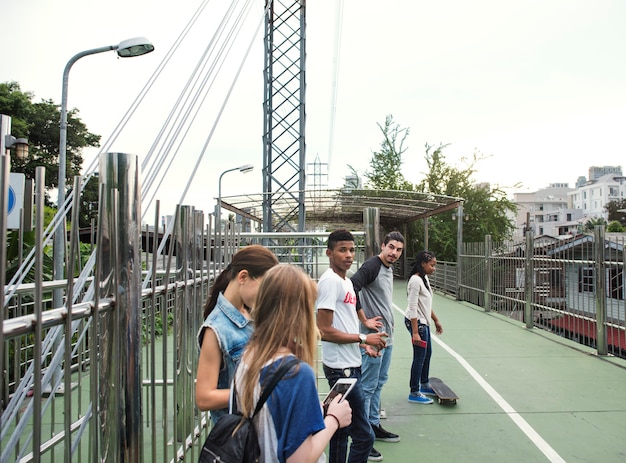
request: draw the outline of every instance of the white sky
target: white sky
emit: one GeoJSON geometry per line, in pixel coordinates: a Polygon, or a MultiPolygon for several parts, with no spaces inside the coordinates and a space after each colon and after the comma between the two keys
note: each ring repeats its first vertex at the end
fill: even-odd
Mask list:
{"type": "MultiPolygon", "coordinates": [[[[317,157],[330,164],[330,186],[338,186],[349,172],[348,163],[363,173],[383,138],[378,127],[390,113],[401,126],[410,128],[402,173],[409,181],[418,182],[426,169],[423,145],[452,144],[443,152],[452,165],[477,150],[489,157],[478,164],[476,179],[509,188],[520,182],[519,191],[532,191],[562,181],[573,187],[578,176],[587,176],[589,165],[624,165],[626,150],[626,27],[626,0],[527,0],[520,2],[496,0],[386,0],[344,0],[337,77],[334,73],[337,1],[320,0],[307,2],[307,163],[317,157]],[[337,78],[334,144],[329,159],[332,83],[337,78]]],[[[201,2],[149,0],[87,2],[83,0],[0,0],[3,23],[0,33],[0,82],[18,81],[23,91],[35,93],[34,102],[49,98],[60,104],[62,72],[68,60],[79,51],[114,44],[129,37],[146,36],[155,44],[155,52],[142,57],[120,61],[113,52],[82,58],[72,68],[69,81],[69,108],[76,107],[89,130],[107,139],[201,2]]],[[[261,192],[262,145],[263,49],[260,35],[223,115],[184,203],[209,212],[213,210],[221,171],[247,163],[255,164],[254,173],[229,173],[222,182],[222,196],[261,192]]],[[[136,117],[111,150],[146,154],[214,29],[217,6],[225,0],[213,0],[200,20],[196,46],[186,44],[136,117]]],[[[216,112],[221,101],[208,101],[202,117],[181,149],[183,153],[158,193],[163,213],[172,213],[213,122],[207,114],[216,112]]],[[[257,22],[252,22],[247,35],[252,35],[257,22]]],[[[220,83],[225,86],[233,79],[227,77],[220,83]]]]}

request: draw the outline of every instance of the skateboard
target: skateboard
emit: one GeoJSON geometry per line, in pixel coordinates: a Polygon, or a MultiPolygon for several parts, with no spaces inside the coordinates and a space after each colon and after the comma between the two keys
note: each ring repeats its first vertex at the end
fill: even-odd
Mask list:
{"type": "Polygon", "coordinates": [[[430,379],[430,384],[437,397],[439,404],[449,404],[447,405],[455,404],[459,398],[454,391],[451,390],[441,379],[432,377],[430,379]]]}

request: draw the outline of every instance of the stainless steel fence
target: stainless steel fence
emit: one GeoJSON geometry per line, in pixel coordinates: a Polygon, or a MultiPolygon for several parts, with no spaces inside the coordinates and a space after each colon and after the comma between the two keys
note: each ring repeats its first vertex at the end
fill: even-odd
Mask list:
{"type": "MultiPolygon", "coordinates": [[[[152,461],[156,462],[197,461],[199,445],[208,432],[208,414],[199,412],[195,406],[194,387],[198,355],[196,336],[202,321],[202,308],[212,280],[240,247],[255,243],[269,247],[283,263],[299,264],[316,280],[328,266],[325,244],[327,233],[241,233],[232,222],[220,243],[210,222],[205,225],[203,212],[182,205],[162,235],[158,229],[159,213],[157,205],[153,227],[145,226],[143,254],[141,240],[139,187],[136,159],[119,153],[105,156],[101,170],[101,200],[95,249],[86,259],[88,263],[69,275],[67,281],[46,281],[44,275],[48,250],[43,231],[43,191],[37,188],[37,220],[32,282],[5,287],[0,362],[2,366],[0,433],[0,462],[77,461],[152,461]],[[55,307],[51,297],[54,290],[64,290],[64,306],[55,307]],[[215,255],[225,258],[215,263],[215,255]]],[[[558,240],[528,236],[523,242],[492,243],[488,236],[483,243],[465,243],[460,259],[463,274],[457,275],[455,263],[440,262],[432,285],[463,300],[516,319],[531,327],[546,329],[596,348],[599,353],[626,356],[624,270],[625,255],[623,239],[606,238],[602,227],[593,234],[558,240]]],[[[366,234],[356,233],[357,246],[355,269],[366,259],[366,234]]],[[[67,262],[81,261],[78,234],[72,231],[67,262]]],[[[43,185],[44,169],[38,169],[37,185],[43,185]]],[[[6,256],[0,264],[6,269],[6,256]]]]}
{"type": "MultiPolygon", "coordinates": [[[[34,281],[6,287],[2,335],[3,403],[0,419],[0,462],[105,461],[158,462],[197,461],[200,444],[208,433],[208,413],[199,412],[195,405],[195,382],[198,354],[196,336],[202,321],[203,307],[214,275],[222,269],[239,247],[254,243],[264,244],[275,252],[281,262],[301,265],[315,280],[327,268],[328,260],[324,253],[327,233],[267,234],[240,233],[231,223],[222,243],[216,241],[202,213],[189,206],[179,207],[167,231],[161,235],[158,229],[159,215],[158,204],[153,227],[146,226],[143,235],[146,245],[141,253],[140,205],[136,159],[122,154],[108,155],[101,167],[101,201],[95,252],[87,258],[92,263],[69,275],[67,281],[44,281],[47,244],[40,239],[34,252],[34,281]],[[63,307],[54,307],[52,294],[55,289],[64,291],[63,307]],[[213,255],[225,256],[222,262],[212,260],[213,255]]],[[[43,191],[37,191],[37,234],[43,237],[43,191]]],[[[67,261],[72,263],[80,249],[77,233],[72,233],[67,261]]],[[[364,234],[356,233],[358,251],[355,268],[365,259],[364,234]]],[[[44,185],[41,177],[36,184],[44,185]]]]}

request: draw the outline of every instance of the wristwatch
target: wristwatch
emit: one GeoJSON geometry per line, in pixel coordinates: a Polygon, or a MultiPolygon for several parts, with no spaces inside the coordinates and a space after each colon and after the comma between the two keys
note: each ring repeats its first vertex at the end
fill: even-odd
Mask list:
{"type": "Polygon", "coordinates": [[[364,334],[360,333],[359,336],[359,340],[360,344],[366,344],[366,337],[368,337],[364,334]]]}

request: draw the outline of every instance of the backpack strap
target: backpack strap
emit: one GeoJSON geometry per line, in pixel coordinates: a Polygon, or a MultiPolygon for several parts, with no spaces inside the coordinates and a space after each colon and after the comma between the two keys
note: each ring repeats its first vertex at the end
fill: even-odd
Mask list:
{"type": "Polygon", "coordinates": [[[293,365],[297,364],[301,361],[296,357],[286,361],[283,360],[280,367],[274,372],[270,381],[264,388],[255,408],[252,418],[254,418],[261,409],[271,394],[276,385],[293,365]]]}

